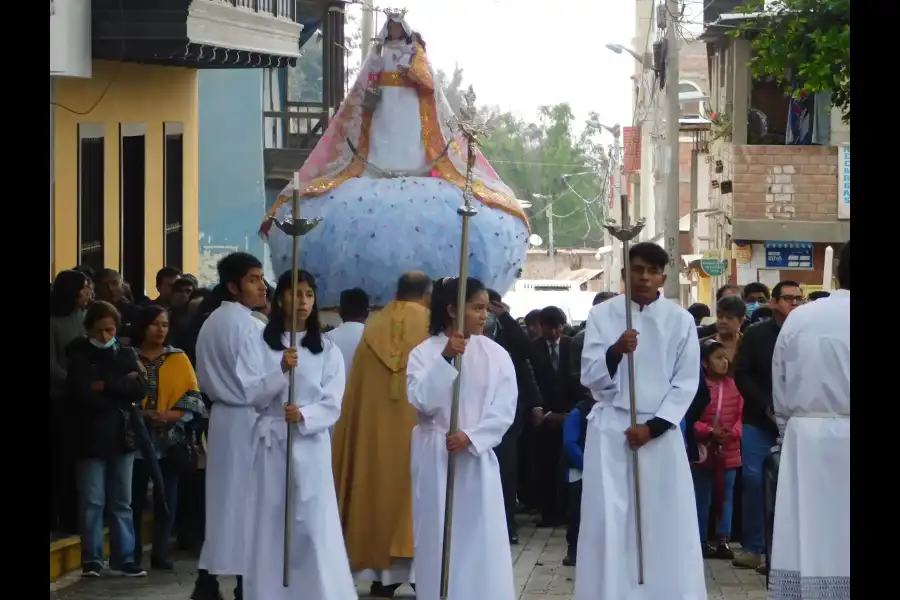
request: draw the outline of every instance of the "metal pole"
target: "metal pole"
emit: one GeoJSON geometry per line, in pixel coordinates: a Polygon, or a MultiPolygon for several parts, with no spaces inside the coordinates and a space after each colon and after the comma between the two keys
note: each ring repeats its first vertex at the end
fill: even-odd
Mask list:
{"type": "MultiPolygon", "coordinates": [[[[283,587],[288,588],[290,583],[290,549],[292,536],[293,504],[293,465],[292,456],[294,433],[295,427],[291,424],[287,424],[287,435],[285,487],[284,526],[283,567],[283,587]]],[[[291,311],[289,338],[289,344],[292,349],[296,347],[296,335],[297,325],[296,308],[299,262],[299,235],[292,236],[291,311]]],[[[297,220],[299,216],[299,206],[300,194],[298,177],[295,173],[292,198],[292,219],[297,220]]],[[[295,380],[294,367],[289,370],[289,382],[288,403],[294,404],[295,380]]]]}
{"type": "MultiPolygon", "coordinates": [[[[468,273],[469,219],[477,214],[477,210],[473,205],[473,181],[477,147],[477,136],[486,132],[486,127],[476,121],[475,95],[470,85],[464,97],[464,104],[461,111],[462,117],[457,125],[467,141],[467,167],[465,188],[463,195],[464,203],[457,211],[462,220],[460,251],[460,263],[457,298],[456,329],[457,333],[464,333],[465,321],[466,289],[468,273]]],[[[444,600],[448,599],[454,498],[456,454],[449,454],[447,467],[440,581],[440,599],[444,600]]],[[[462,355],[457,355],[452,363],[459,373],[454,382],[449,433],[453,434],[459,431],[458,423],[462,373],[462,355]]]]}
{"type": "Polygon", "coordinates": [[[549,252],[551,261],[551,266],[554,279],[556,275],[556,252],[554,236],[554,222],[552,206],[552,201],[548,203],[548,204],[545,210],[548,221],[549,252]]]}
{"type": "MultiPolygon", "coordinates": [[[[271,221],[286,234],[292,236],[292,292],[296,294],[299,266],[299,238],[313,229],[321,222],[321,218],[306,220],[299,217],[300,187],[299,174],[295,173],[292,185],[292,210],[290,218],[280,221],[273,217],[269,217],[271,221]]],[[[293,485],[292,462],[294,432],[295,428],[288,424],[287,431],[286,465],[285,478],[284,534],[283,555],[283,584],[285,588],[289,587],[289,579],[290,551],[292,527],[293,485]]],[[[296,331],[297,327],[294,297],[292,297],[289,343],[291,348],[296,347],[296,331]]],[[[295,386],[294,369],[289,370],[289,391],[288,402],[293,403],[295,386]]]]}
{"type": "Polygon", "coordinates": [[[667,127],[666,138],[667,144],[666,203],[664,230],[665,240],[665,248],[669,257],[669,272],[664,288],[665,297],[680,304],[680,283],[681,261],[679,238],[679,132],[680,106],[678,97],[679,81],[679,40],[676,21],[680,13],[680,2],[676,0],[667,0],[666,29],[666,115],[667,127]]]}
{"type": "MultiPolygon", "coordinates": [[[[630,331],[633,327],[630,259],[629,254],[631,240],[638,236],[644,225],[644,219],[639,220],[634,226],[630,226],[630,221],[627,197],[623,193],[622,200],[622,227],[617,226],[615,222],[611,220],[604,226],[611,234],[622,242],[623,265],[625,283],[626,329],[630,331]]],[[[644,580],[641,503],[638,451],[632,450],[632,472],[635,513],[638,583],[642,585],[644,580]]],[[[637,423],[635,369],[633,353],[628,353],[627,358],[627,365],[629,380],[629,401],[631,426],[635,427],[637,423]]]]}

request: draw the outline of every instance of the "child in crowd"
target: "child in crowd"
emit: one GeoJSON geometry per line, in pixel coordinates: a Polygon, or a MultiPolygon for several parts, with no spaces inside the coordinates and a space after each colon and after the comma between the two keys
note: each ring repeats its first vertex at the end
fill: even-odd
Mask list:
{"type": "Polygon", "coordinates": [[[704,558],[732,559],[733,555],[728,542],[731,531],[733,492],[737,470],[741,465],[740,445],[743,399],[733,379],[729,374],[730,364],[726,347],[716,339],[706,339],[701,344],[701,359],[705,380],[709,390],[710,402],[693,427],[698,451],[698,458],[692,466],[700,533],[704,558]],[[716,546],[706,541],[711,506],[716,521],[715,532],[716,546]]]}
{"type": "Polygon", "coordinates": [[[568,548],[563,564],[567,566],[575,566],[576,560],[578,535],[580,524],[580,513],[582,489],[582,476],[587,426],[587,418],[593,407],[595,400],[589,396],[577,404],[567,417],[563,425],[563,448],[568,469],[567,476],[568,504],[568,519],[566,537],[568,548]]]}

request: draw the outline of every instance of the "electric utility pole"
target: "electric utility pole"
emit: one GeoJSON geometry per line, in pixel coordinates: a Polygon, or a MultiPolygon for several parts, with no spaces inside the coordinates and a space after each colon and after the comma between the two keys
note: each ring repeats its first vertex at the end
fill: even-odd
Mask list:
{"type": "Polygon", "coordinates": [[[668,276],[664,288],[665,297],[680,304],[680,278],[681,266],[679,218],[679,155],[680,107],[678,94],[679,88],[679,38],[677,28],[677,19],[680,14],[680,0],[666,0],[666,66],[666,137],[666,160],[668,167],[666,171],[666,197],[664,226],[665,248],[669,256],[668,276]]]}

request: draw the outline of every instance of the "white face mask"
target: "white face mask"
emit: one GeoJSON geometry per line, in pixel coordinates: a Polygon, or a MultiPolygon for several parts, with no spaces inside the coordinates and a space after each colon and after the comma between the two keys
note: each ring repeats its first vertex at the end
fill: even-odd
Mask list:
{"type": "Polygon", "coordinates": [[[104,343],[97,340],[93,338],[89,338],[90,343],[96,348],[101,349],[108,349],[114,346],[117,340],[114,336],[108,342],[104,343]]]}

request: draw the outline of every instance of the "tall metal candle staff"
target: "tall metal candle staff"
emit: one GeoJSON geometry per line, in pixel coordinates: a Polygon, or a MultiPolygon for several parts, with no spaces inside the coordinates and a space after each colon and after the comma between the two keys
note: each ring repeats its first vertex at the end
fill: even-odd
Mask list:
{"type": "MultiPolygon", "coordinates": [[[[458,129],[467,142],[467,161],[466,182],[463,196],[465,202],[457,211],[462,220],[460,254],[456,323],[458,333],[463,333],[465,316],[466,288],[468,273],[469,219],[477,214],[477,210],[473,205],[473,170],[475,166],[478,138],[488,133],[489,127],[478,119],[474,91],[470,85],[463,99],[460,118],[449,125],[458,129]]],[[[442,558],[440,582],[440,600],[447,600],[448,594],[455,477],[455,455],[451,454],[448,457],[442,551],[442,558]]],[[[454,383],[450,420],[450,433],[458,432],[459,407],[461,387],[462,365],[462,355],[457,355],[452,362],[459,373],[454,383]]]]}
{"type": "MultiPolygon", "coordinates": [[[[621,227],[613,219],[607,219],[603,227],[614,237],[622,242],[626,304],[626,330],[633,329],[632,310],[631,269],[629,252],[631,240],[637,236],[645,225],[645,219],[640,219],[632,226],[630,222],[629,209],[629,200],[627,194],[621,194],[621,205],[622,223],[621,227]]],[[[638,556],[638,584],[644,584],[641,506],[641,502],[638,457],[638,451],[633,450],[632,470],[635,504],[636,538],[636,545],[638,556]]],[[[635,375],[634,356],[630,352],[627,356],[627,364],[629,384],[630,416],[632,428],[637,425],[635,375]]]]}
{"type": "MultiPolygon", "coordinates": [[[[308,233],[321,222],[321,218],[309,220],[300,218],[299,204],[300,200],[300,187],[299,174],[295,173],[293,180],[292,209],[291,214],[281,221],[272,218],[273,223],[286,234],[292,237],[292,297],[289,339],[290,348],[295,348],[297,327],[296,312],[294,304],[298,282],[299,260],[299,243],[300,237],[308,233]]],[[[287,436],[285,487],[284,534],[283,559],[283,584],[285,588],[289,587],[290,569],[290,551],[293,513],[292,456],[294,427],[288,423],[287,436]]],[[[288,401],[293,404],[295,385],[294,368],[289,370],[289,386],[288,401]]]]}

